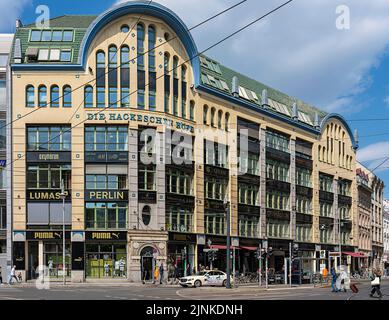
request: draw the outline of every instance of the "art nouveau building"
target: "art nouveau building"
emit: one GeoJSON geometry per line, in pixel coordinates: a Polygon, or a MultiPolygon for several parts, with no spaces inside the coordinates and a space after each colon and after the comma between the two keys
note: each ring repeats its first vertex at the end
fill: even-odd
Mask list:
{"type": "Polygon", "coordinates": [[[75,281],[91,278],[123,277],[140,282],[142,270],[150,271],[155,264],[178,265],[179,270],[209,263],[208,255],[203,251],[208,245],[219,250],[213,266],[225,268],[226,214],[223,200],[227,199],[231,212],[232,243],[237,249],[236,265],[239,270],[256,271],[255,252],[259,245],[271,247],[270,269],[281,270],[291,242],[297,243],[302,269],[313,272],[332,259],[328,255],[341,244],[344,252],[355,252],[358,245],[358,211],[355,157],[357,142],[345,120],[338,114],[328,114],[228,68],[211,58],[198,54],[197,47],[183,22],[170,10],[158,4],[135,1],[119,5],[97,16],[63,16],[50,20],[50,29],[38,30],[33,24],[18,28],[13,45],[12,66],[12,166],[13,254],[16,267],[32,279],[37,265],[51,266],[51,276],[60,276],[62,237],[66,238],[67,274],[75,281]],[[62,204],[59,196],[61,179],[66,189],[66,234],[62,234],[62,204]],[[319,260],[319,250],[326,250],[326,256],[319,260]]]}

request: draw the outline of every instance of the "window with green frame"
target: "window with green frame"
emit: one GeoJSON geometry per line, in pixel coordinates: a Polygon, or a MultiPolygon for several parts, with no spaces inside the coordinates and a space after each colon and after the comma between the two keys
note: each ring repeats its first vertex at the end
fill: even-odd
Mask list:
{"type": "Polygon", "coordinates": [[[296,185],[308,187],[312,187],[311,179],[312,175],[312,170],[310,170],[306,168],[296,167],[296,185]]]}
{"type": "Polygon", "coordinates": [[[85,151],[128,151],[128,126],[85,126],[85,151]]]}
{"type": "Polygon", "coordinates": [[[27,151],[71,151],[71,128],[66,126],[28,126],[27,129],[27,151]]]}
{"type": "Polygon", "coordinates": [[[90,174],[86,175],[86,189],[91,190],[123,190],[128,189],[127,182],[127,175],[118,175],[110,174],[112,175],[96,174],[90,174]]]}
{"type": "Polygon", "coordinates": [[[299,213],[310,214],[312,213],[311,208],[311,198],[301,195],[297,194],[296,197],[296,211],[299,213]]]}
{"type": "Polygon", "coordinates": [[[154,165],[147,165],[139,164],[138,171],[138,189],[142,191],[156,191],[156,166],[154,165]]]}
{"type": "Polygon", "coordinates": [[[289,164],[283,162],[277,161],[270,159],[266,159],[266,178],[285,182],[289,182],[289,164]]]}
{"type": "Polygon", "coordinates": [[[224,201],[225,198],[228,194],[228,181],[229,180],[210,177],[205,177],[205,198],[224,201]]]}
{"type": "Polygon", "coordinates": [[[333,178],[329,176],[321,174],[319,174],[319,178],[320,190],[323,191],[329,192],[333,192],[333,178]]]}
{"type": "Polygon", "coordinates": [[[266,146],[271,148],[285,152],[289,152],[289,139],[288,137],[270,130],[266,132],[266,146]]]}
{"type": "Polygon", "coordinates": [[[27,167],[27,189],[54,189],[59,190],[61,187],[61,182],[63,179],[65,189],[71,189],[71,165],[42,164],[37,165],[33,165],[27,167]]]}
{"type": "Polygon", "coordinates": [[[226,214],[220,212],[214,213],[206,211],[204,216],[205,224],[205,232],[206,234],[225,235],[226,233],[226,214]]]}
{"type": "Polygon", "coordinates": [[[258,228],[259,222],[259,215],[247,214],[239,214],[238,219],[238,228],[239,236],[244,237],[250,237],[259,238],[259,232],[258,228]]]}
{"type": "Polygon", "coordinates": [[[285,220],[281,220],[269,218],[268,220],[267,218],[267,236],[269,237],[284,238],[288,238],[290,233],[289,221],[285,220]]]}
{"type": "Polygon", "coordinates": [[[85,205],[85,213],[86,229],[100,229],[104,230],[113,229],[127,229],[128,204],[123,202],[114,203],[108,202],[87,202],[85,205]]]}
{"type": "Polygon", "coordinates": [[[259,187],[260,186],[251,184],[243,183],[239,183],[238,186],[238,201],[240,204],[244,204],[248,205],[257,206],[259,205],[259,196],[258,198],[259,192],[259,187]]]}
{"type": "Polygon", "coordinates": [[[187,208],[183,208],[175,206],[169,206],[166,211],[166,230],[176,232],[193,232],[193,211],[187,208]]]}
{"type": "Polygon", "coordinates": [[[259,154],[250,152],[247,153],[239,157],[239,170],[240,172],[259,176],[260,172],[259,171],[259,154]]]}
{"type": "Polygon", "coordinates": [[[31,30],[30,37],[30,41],[33,42],[72,42],[74,37],[74,31],[72,30],[31,30]]]}
{"type": "Polygon", "coordinates": [[[192,183],[192,179],[193,181],[192,175],[189,174],[185,172],[178,170],[168,169],[166,173],[166,192],[170,193],[186,195],[191,195],[193,194],[192,183]]]}
{"type": "Polygon", "coordinates": [[[282,210],[289,210],[289,197],[290,197],[289,193],[282,192],[278,190],[266,190],[266,207],[268,208],[282,210]]]}

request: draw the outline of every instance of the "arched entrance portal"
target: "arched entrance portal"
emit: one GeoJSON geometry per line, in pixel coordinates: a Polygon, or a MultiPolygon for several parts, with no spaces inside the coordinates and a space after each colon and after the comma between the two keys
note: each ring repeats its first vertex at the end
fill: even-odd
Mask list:
{"type": "Polygon", "coordinates": [[[150,246],[146,246],[148,247],[143,248],[140,255],[141,257],[141,271],[142,279],[144,282],[149,281],[149,282],[153,280],[153,271],[155,267],[155,261],[154,257],[157,250],[150,246]]]}

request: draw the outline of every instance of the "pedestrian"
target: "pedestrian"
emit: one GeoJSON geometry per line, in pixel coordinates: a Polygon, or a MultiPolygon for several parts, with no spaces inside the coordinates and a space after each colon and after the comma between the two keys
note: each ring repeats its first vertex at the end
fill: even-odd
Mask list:
{"type": "Polygon", "coordinates": [[[159,268],[160,283],[161,285],[163,281],[164,271],[164,267],[162,262],[159,268]]]}
{"type": "Polygon", "coordinates": [[[9,281],[10,286],[12,284],[12,280],[15,279],[17,283],[18,281],[18,280],[15,274],[16,266],[14,265],[11,270],[9,281]]]}
{"type": "Polygon", "coordinates": [[[189,262],[186,267],[186,276],[190,276],[191,274],[191,267],[189,262]]]}
{"type": "Polygon", "coordinates": [[[105,277],[108,277],[109,275],[109,265],[107,261],[106,261],[104,265],[105,277]]]}
{"type": "Polygon", "coordinates": [[[143,274],[143,281],[142,281],[144,285],[146,283],[147,273],[147,269],[144,269],[143,274]]]}
{"type": "Polygon", "coordinates": [[[347,292],[346,286],[347,278],[348,278],[347,275],[346,271],[343,269],[341,272],[339,278],[340,276],[340,290],[338,291],[342,291],[347,292]]]}
{"type": "Polygon", "coordinates": [[[178,277],[178,268],[177,263],[175,263],[174,268],[174,281],[175,283],[178,277]]]}
{"type": "Polygon", "coordinates": [[[2,274],[2,267],[0,267],[0,285],[4,284],[3,283],[2,274]]]}
{"type": "Polygon", "coordinates": [[[370,295],[370,297],[374,297],[375,292],[377,292],[379,298],[381,299],[382,297],[382,293],[380,289],[381,279],[382,274],[380,270],[373,269],[373,272],[374,278],[371,282],[372,289],[370,295]]]}
{"type": "Polygon", "coordinates": [[[328,270],[325,266],[324,269],[322,271],[322,275],[324,282],[326,282],[328,274],[328,270]]]}
{"type": "Polygon", "coordinates": [[[336,272],[334,267],[332,267],[331,270],[331,284],[332,292],[336,292],[338,291],[335,286],[337,278],[336,272]]]}
{"type": "Polygon", "coordinates": [[[154,278],[153,283],[154,285],[157,281],[158,283],[159,273],[159,269],[157,265],[155,265],[154,272],[154,278]]]}

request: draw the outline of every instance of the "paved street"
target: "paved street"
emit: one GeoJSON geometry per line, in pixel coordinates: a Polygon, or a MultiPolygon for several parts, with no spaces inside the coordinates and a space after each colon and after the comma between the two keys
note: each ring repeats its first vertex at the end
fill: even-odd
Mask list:
{"type": "MultiPolygon", "coordinates": [[[[358,294],[353,294],[350,290],[346,293],[342,292],[338,293],[331,293],[329,288],[298,287],[294,288],[280,287],[273,287],[266,290],[253,287],[241,287],[228,290],[224,288],[204,287],[195,289],[172,286],[135,285],[95,284],[82,284],[78,285],[72,284],[65,288],[58,284],[53,284],[49,290],[39,290],[32,285],[21,285],[17,284],[12,286],[6,285],[0,286],[0,300],[161,300],[167,301],[172,300],[252,300],[374,300],[379,300],[376,298],[370,298],[369,293],[370,287],[368,282],[358,284],[360,291],[358,294]]],[[[382,287],[382,291],[384,295],[382,300],[389,300],[389,282],[385,281],[382,287]]]]}

